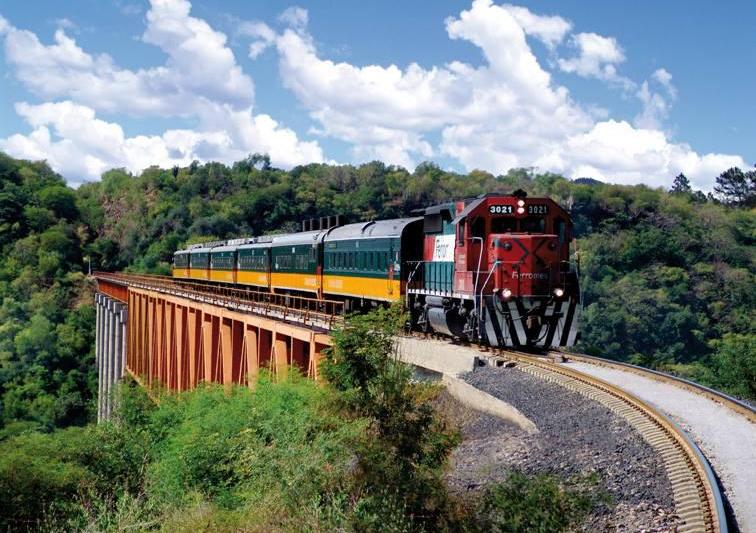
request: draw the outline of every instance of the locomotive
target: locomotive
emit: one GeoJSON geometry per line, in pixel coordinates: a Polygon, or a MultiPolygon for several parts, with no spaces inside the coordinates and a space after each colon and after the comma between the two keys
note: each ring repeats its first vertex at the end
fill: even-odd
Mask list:
{"type": "Polygon", "coordinates": [[[404,299],[413,329],[432,332],[496,347],[543,348],[571,347],[577,341],[577,326],[581,303],[576,265],[569,260],[574,228],[568,213],[550,198],[530,198],[521,190],[508,195],[494,194],[432,206],[414,212],[414,217],[343,224],[338,216],[305,221],[301,232],[197,244],[174,253],[173,278],[244,286],[263,291],[343,301],[347,309],[355,311],[404,299]]]}

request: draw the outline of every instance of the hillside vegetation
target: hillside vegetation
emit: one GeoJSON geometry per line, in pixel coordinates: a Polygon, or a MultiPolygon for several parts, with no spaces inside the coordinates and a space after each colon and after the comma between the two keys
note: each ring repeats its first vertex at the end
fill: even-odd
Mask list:
{"type": "Polygon", "coordinates": [[[0,440],[0,530],[77,531],[392,531],[562,531],[581,522],[591,511],[605,509],[608,501],[596,478],[562,480],[552,476],[527,477],[516,472],[503,483],[491,485],[469,499],[450,495],[442,478],[448,457],[459,438],[432,406],[439,387],[411,381],[411,371],[393,356],[393,337],[404,320],[399,306],[352,319],[335,336],[335,347],[324,363],[325,383],[317,384],[295,375],[285,380],[273,380],[266,373],[251,390],[239,387],[226,391],[218,386],[208,386],[178,395],[163,396],[157,406],[132,382],[122,388],[115,417],[111,422],[57,430],[51,433],[29,432],[0,440]]]}
{"type": "Polygon", "coordinates": [[[352,220],[405,216],[420,207],[447,200],[521,188],[534,196],[550,196],[570,210],[576,225],[584,301],[580,350],[676,371],[744,397],[756,398],[756,355],[754,323],[754,246],[756,227],[754,171],[723,173],[717,197],[690,190],[683,175],[676,180],[675,191],[601,184],[592,180],[569,181],[557,175],[515,170],[499,177],[478,170],[467,174],[448,173],[431,164],[422,164],[413,172],[375,162],[356,167],[313,164],[288,171],[271,168],[265,156],[254,156],[230,166],[214,163],[169,169],[149,168],[136,177],[118,169],[104,173],[102,180],[73,190],[45,164],[17,160],[0,155],[0,436],[30,427],[51,428],[87,422],[96,379],[93,366],[93,312],[91,287],[84,278],[87,265],[100,270],[132,269],[167,274],[173,250],[193,241],[298,229],[301,219],[339,213],[352,220]]]}

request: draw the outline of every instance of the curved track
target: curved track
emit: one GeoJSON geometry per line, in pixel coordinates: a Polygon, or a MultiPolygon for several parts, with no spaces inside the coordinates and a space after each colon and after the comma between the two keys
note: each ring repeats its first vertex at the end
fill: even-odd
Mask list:
{"type": "Polygon", "coordinates": [[[743,416],[751,422],[756,423],[756,409],[747,403],[721,392],[683,378],[662,372],[627,363],[565,351],[552,351],[548,354],[563,357],[570,361],[580,362],[595,365],[618,369],[626,372],[630,372],[651,379],[665,383],[671,383],[676,386],[712,400],[743,416]]]}
{"type": "Polygon", "coordinates": [[[692,382],[667,374],[623,363],[580,354],[553,352],[549,354],[568,358],[565,366],[615,384],[632,393],[671,417],[684,428],[700,447],[712,464],[726,498],[727,509],[732,528],[742,531],[756,531],[756,501],[753,497],[753,488],[756,484],[756,412],[752,406],[735,398],[692,382]]]}
{"type": "Polygon", "coordinates": [[[504,350],[497,358],[517,361],[521,370],[550,381],[589,397],[601,403],[629,422],[639,433],[663,458],[668,477],[672,485],[676,511],[685,525],[679,531],[694,531],[727,532],[728,528],[722,499],[717,481],[707,461],[696,445],[679,426],[658,410],[626,391],[603,380],[525,353],[504,350]]]}

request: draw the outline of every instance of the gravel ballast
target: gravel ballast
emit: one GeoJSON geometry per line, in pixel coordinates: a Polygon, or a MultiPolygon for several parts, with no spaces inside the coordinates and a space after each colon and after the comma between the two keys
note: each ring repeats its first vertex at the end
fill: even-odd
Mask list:
{"type": "Polygon", "coordinates": [[[613,504],[597,509],[584,526],[585,531],[673,531],[680,523],[674,513],[672,492],[662,461],[648,444],[624,421],[598,402],[514,368],[483,367],[460,377],[470,384],[514,406],[537,425],[539,432],[530,435],[510,424],[489,415],[461,414],[458,408],[455,413],[462,429],[464,440],[453,456],[453,468],[449,475],[451,489],[460,493],[482,490],[487,485],[504,480],[511,471],[518,470],[528,474],[546,473],[569,479],[596,473],[601,487],[612,496],[613,504]]]}

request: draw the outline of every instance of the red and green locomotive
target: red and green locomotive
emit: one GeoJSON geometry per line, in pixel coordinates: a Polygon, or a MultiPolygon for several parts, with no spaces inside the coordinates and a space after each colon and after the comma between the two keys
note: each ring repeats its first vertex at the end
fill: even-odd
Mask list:
{"type": "Polygon", "coordinates": [[[424,258],[413,269],[407,291],[407,299],[417,328],[500,347],[571,347],[576,341],[580,299],[577,274],[569,258],[573,227],[568,213],[549,198],[529,198],[519,190],[511,196],[489,195],[471,200],[430,207],[424,210],[424,258]]]}
{"type": "Polygon", "coordinates": [[[360,309],[404,299],[409,307],[413,328],[500,347],[570,347],[576,342],[580,297],[576,272],[569,260],[573,229],[569,214],[549,198],[529,198],[519,191],[511,195],[492,195],[420,209],[416,217],[342,225],[335,216],[305,223],[302,232],[200,244],[175,252],[173,277],[253,287],[258,290],[344,301],[349,309],[360,309]]]}

